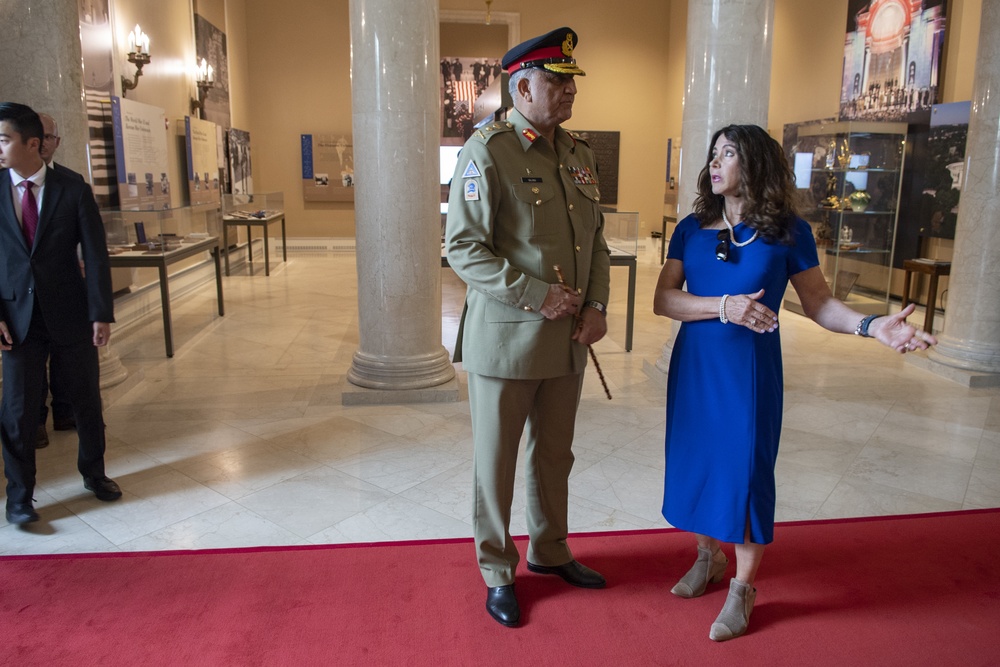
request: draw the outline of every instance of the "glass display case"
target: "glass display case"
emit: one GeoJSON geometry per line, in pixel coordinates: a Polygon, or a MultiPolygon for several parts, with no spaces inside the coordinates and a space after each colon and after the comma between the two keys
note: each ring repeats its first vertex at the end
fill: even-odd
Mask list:
{"type": "Polygon", "coordinates": [[[639,212],[624,212],[602,209],[605,223],[604,236],[606,242],[612,252],[612,256],[621,255],[629,255],[633,257],[637,256],[638,246],[639,212]]]}
{"type": "Polygon", "coordinates": [[[164,254],[185,250],[213,238],[217,240],[220,233],[220,222],[219,207],[213,204],[154,210],[122,209],[103,209],[101,213],[105,228],[109,254],[113,257],[164,254]]]}
{"type": "MultiPolygon", "coordinates": [[[[800,197],[799,212],[812,226],[818,249],[821,269],[834,294],[856,310],[870,314],[887,314],[894,242],[896,229],[907,125],[903,123],[861,122],[809,122],[798,126],[792,145],[786,147],[800,197]]],[[[802,309],[793,290],[787,290],[785,307],[801,313],[802,309]]]]}
{"type": "MultiPolygon", "coordinates": [[[[224,315],[224,305],[219,240],[221,217],[218,202],[170,209],[150,211],[127,209],[106,209],[101,212],[105,226],[109,255],[109,263],[112,269],[133,269],[133,279],[146,269],[155,269],[157,274],[145,273],[152,283],[153,275],[159,284],[166,356],[173,357],[173,342],[170,294],[169,287],[170,267],[186,261],[189,265],[201,262],[208,253],[214,262],[219,316],[224,315]]],[[[136,278],[139,285],[145,285],[144,278],[136,278]]]]}
{"type": "Polygon", "coordinates": [[[222,199],[222,211],[224,219],[264,219],[284,213],[283,192],[271,192],[269,193],[243,194],[223,194],[222,199]]]}

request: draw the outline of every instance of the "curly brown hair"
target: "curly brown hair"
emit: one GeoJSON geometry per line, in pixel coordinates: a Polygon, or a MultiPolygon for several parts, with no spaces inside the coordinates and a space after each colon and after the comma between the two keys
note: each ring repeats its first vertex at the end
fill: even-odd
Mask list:
{"type": "Polygon", "coordinates": [[[741,195],[744,200],[743,215],[745,224],[757,230],[761,237],[772,242],[792,244],[794,223],[797,213],[794,206],[795,196],[794,176],[780,144],[757,125],[729,125],[717,131],[712,138],[706,163],[698,176],[698,194],[694,203],[694,213],[704,227],[720,219],[723,211],[724,197],[713,193],[709,169],[714,148],[719,137],[723,135],[735,144],[738,156],[741,179],[741,195]]]}

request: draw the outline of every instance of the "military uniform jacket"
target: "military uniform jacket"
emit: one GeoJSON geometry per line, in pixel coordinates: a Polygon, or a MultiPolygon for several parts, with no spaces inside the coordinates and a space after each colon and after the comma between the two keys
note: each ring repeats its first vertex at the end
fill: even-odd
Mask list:
{"type": "Polygon", "coordinates": [[[566,285],[579,290],[585,300],[608,302],[610,255],[603,237],[604,219],[600,211],[596,161],[588,144],[557,127],[554,150],[516,109],[506,122],[489,124],[474,134],[461,151],[450,191],[446,233],[448,263],[469,287],[456,345],[455,361],[462,361],[465,371],[493,377],[524,379],[540,379],[582,372],[587,362],[587,347],[570,339],[577,324],[572,317],[550,322],[539,313],[550,285],[559,282],[554,266],[560,266],[566,285]]]}

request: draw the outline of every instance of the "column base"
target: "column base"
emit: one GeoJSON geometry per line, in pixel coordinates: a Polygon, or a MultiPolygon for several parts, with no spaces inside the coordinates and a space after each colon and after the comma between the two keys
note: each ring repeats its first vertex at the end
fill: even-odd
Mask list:
{"type": "Polygon", "coordinates": [[[969,388],[984,388],[1000,386],[1000,373],[990,373],[973,371],[946,364],[921,354],[910,353],[904,358],[907,363],[953,381],[969,388]]]}
{"type": "Polygon", "coordinates": [[[144,369],[139,369],[129,373],[126,379],[112,386],[106,388],[102,387],[101,390],[102,406],[106,409],[113,405],[126,394],[140,384],[144,378],[144,369]]]}
{"type": "Polygon", "coordinates": [[[642,369],[645,375],[658,385],[660,387],[664,389],[666,388],[668,373],[660,368],[658,361],[653,363],[644,358],[642,369]]]}
{"type": "Polygon", "coordinates": [[[450,380],[437,386],[414,389],[378,389],[359,387],[345,379],[342,388],[342,405],[346,406],[369,405],[391,405],[421,403],[434,403],[457,402],[463,399],[462,388],[456,376],[450,380]]]}
{"type": "Polygon", "coordinates": [[[437,351],[417,356],[397,357],[370,354],[360,351],[355,352],[347,378],[350,383],[363,388],[396,391],[422,389],[443,384],[455,378],[455,371],[447,351],[442,345],[437,351]]]}

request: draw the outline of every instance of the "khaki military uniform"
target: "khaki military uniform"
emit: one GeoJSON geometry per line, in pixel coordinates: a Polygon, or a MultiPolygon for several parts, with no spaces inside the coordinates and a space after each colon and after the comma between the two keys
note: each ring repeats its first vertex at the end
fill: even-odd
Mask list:
{"type": "Polygon", "coordinates": [[[526,422],[529,429],[526,472],[529,561],[541,565],[560,565],[573,559],[566,542],[568,477],[574,460],[571,449],[575,419],[587,356],[586,346],[570,340],[576,325],[573,317],[551,322],[539,313],[550,285],[559,282],[554,266],[560,266],[566,285],[579,290],[585,300],[608,302],[610,257],[604,238],[596,164],[592,150],[584,142],[557,127],[554,149],[516,109],[505,122],[491,124],[473,134],[462,150],[451,187],[446,233],[448,263],[469,286],[455,356],[468,373],[475,448],[474,531],[480,566],[488,587],[512,584],[519,555],[510,538],[509,525],[518,443],[526,422]]]}

